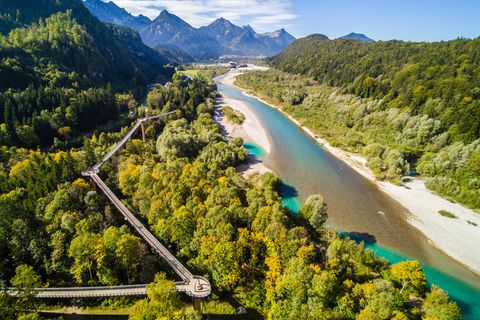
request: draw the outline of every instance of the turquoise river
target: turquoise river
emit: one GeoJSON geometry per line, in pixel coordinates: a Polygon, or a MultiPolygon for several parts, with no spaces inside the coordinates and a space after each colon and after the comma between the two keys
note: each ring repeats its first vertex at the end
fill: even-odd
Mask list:
{"type": "Polygon", "coordinates": [[[375,184],[365,178],[325,150],[301,129],[280,112],[256,99],[248,96],[234,86],[218,83],[218,90],[223,96],[244,102],[257,117],[269,138],[271,150],[268,154],[249,140],[244,144],[251,154],[263,160],[265,165],[279,176],[285,184],[281,190],[285,205],[295,212],[299,206],[310,194],[322,194],[328,204],[329,212],[329,223],[337,228],[342,234],[347,234],[356,241],[362,241],[378,255],[384,257],[393,263],[407,259],[416,259],[421,261],[430,284],[435,284],[448,291],[450,296],[462,307],[462,314],[466,320],[480,320],[480,277],[438,250],[416,229],[406,222],[407,211],[398,203],[378,189],[375,184]]]}

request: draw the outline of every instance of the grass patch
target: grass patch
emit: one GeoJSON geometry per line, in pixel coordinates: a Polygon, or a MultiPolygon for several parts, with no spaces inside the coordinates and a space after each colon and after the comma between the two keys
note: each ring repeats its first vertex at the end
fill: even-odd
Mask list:
{"type": "Polygon", "coordinates": [[[229,122],[240,125],[244,122],[245,118],[245,116],[240,112],[231,108],[232,107],[227,106],[223,106],[222,109],[225,116],[229,122]]]}
{"type": "Polygon", "coordinates": [[[209,300],[205,305],[205,312],[209,315],[232,315],[236,314],[235,308],[229,303],[224,301],[214,300],[209,300]]]}
{"type": "Polygon", "coordinates": [[[449,218],[453,218],[451,219],[457,218],[457,216],[450,212],[446,210],[439,210],[438,213],[443,216],[449,218]]]}
{"type": "Polygon", "coordinates": [[[198,75],[200,71],[200,70],[191,69],[189,70],[179,71],[179,73],[192,76],[193,77],[198,75]]]}
{"type": "Polygon", "coordinates": [[[474,226],[477,226],[477,223],[467,220],[467,223],[474,226]]]}
{"type": "Polygon", "coordinates": [[[192,77],[196,77],[198,76],[203,77],[209,80],[211,80],[217,76],[221,75],[229,71],[231,69],[229,68],[224,66],[218,65],[206,65],[202,66],[192,65],[190,69],[182,70],[177,70],[177,72],[184,75],[188,75],[192,77]]]}

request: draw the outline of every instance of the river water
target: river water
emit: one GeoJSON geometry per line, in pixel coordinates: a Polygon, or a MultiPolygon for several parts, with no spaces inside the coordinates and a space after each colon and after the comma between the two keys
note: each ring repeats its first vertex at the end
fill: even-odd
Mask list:
{"type": "Polygon", "coordinates": [[[218,83],[218,90],[221,94],[230,98],[240,100],[247,104],[261,123],[270,141],[271,152],[267,154],[250,141],[246,142],[247,149],[253,154],[262,158],[266,166],[277,174],[285,184],[282,189],[285,204],[295,212],[308,196],[314,194],[322,194],[328,206],[329,223],[342,232],[350,234],[352,238],[359,241],[363,240],[367,246],[394,263],[406,259],[416,259],[422,262],[429,282],[437,285],[448,291],[451,297],[457,301],[461,307],[464,318],[469,320],[480,319],[480,277],[444,254],[429,243],[423,235],[406,221],[408,211],[387,195],[378,189],[376,185],[359,174],[354,170],[322,148],[318,143],[280,112],[256,99],[245,95],[236,87],[218,83]]]}

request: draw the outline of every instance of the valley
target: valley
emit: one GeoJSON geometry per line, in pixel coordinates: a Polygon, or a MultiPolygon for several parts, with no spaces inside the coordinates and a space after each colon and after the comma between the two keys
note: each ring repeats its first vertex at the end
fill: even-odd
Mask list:
{"type": "Polygon", "coordinates": [[[345,6],[336,2],[264,1],[164,0],[0,0],[0,320],[29,320],[85,318],[144,320],[160,319],[379,320],[477,320],[480,316],[480,61],[479,40],[469,11],[460,4],[430,5],[424,26],[419,26],[423,3],[406,10],[401,2],[372,7],[370,0],[345,6]],[[446,30],[457,10],[463,16],[446,30]],[[397,21],[397,13],[414,17],[397,21]]]}

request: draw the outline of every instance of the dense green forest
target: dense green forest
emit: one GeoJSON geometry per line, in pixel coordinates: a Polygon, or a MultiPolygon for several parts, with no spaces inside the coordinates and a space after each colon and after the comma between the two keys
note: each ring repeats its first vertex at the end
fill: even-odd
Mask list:
{"type": "Polygon", "coordinates": [[[311,77],[325,85],[344,88],[346,92],[366,98],[381,99],[386,106],[400,109],[413,115],[424,114],[441,121],[444,130],[448,132],[450,140],[468,143],[480,138],[480,38],[472,39],[461,39],[443,42],[421,43],[394,41],[384,41],[368,44],[346,39],[326,40],[319,37],[307,37],[298,40],[282,53],[270,60],[271,65],[286,72],[301,74],[311,77]]]}
{"type": "MultiPolygon", "coordinates": [[[[217,297],[230,296],[258,314],[273,319],[408,319],[459,319],[459,309],[440,288],[426,288],[425,276],[418,262],[404,262],[393,265],[351,240],[342,238],[324,225],[327,215],[327,207],[321,196],[312,196],[302,208],[299,216],[295,217],[282,206],[277,190],[280,182],[273,174],[266,174],[245,179],[235,168],[248,155],[240,138],[226,141],[212,117],[215,95],[214,86],[199,76],[191,80],[182,76],[175,76],[170,86],[156,88],[149,94],[146,107],[139,107],[139,114],[178,110],[167,119],[154,121],[146,128],[147,144],[135,139],[128,142],[118,161],[109,164],[101,173],[106,182],[124,199],[125,203],[146,220],[157,237],[194,271],[208,277],[214,286],[217,297]]],[[[46,153],[14,147],[2,147],[0,157],[2,165],[0,207],[2,260],[0,276],[4,284],[27,288],[34,286],[91,285],[129,283],[149,281],[162,265],[142,240],[131,233],[105,198],[79,177],[79,171],[96,162],[129,128],[85,140],[83,148],[78,151],[46,153]]],[[[152,319],[162,315],[171,318],[197,318],[170,289],[174,284],[163,276],[157,276],[148,297],[133,307],[132,319],[152,319]]],[[[27,295],[13,302],[5,295],[0,295],[5,317],[31,305],[33,298],[27,295]]]]}
{"type": "MultiPolygon", "coordinates": [[[[0,151],[0,241],[1,254],[0,271],[0,286],[15,285],[15,278],[36,278],[35,286],[108,285],[149,282],[162,265],[157,256],[152,254],[148,246],[125,226],[113,207],[86,181],[80,177],[80,171],[93,164],[106,153],[112,144],[123,136],[129,127],[125,127],[119,132],[94,136],[85,140],[82,148],[78,151],[73,150],[48,153],[17,147],[1,146],[0,151]]],[[[192,112],[196,112],[195,106],[205,100],[212,92],[212,87],[202,80],[189,81],[175,76],[173,85],[163,91],[169,102],[166,106],[177,110],[177,117],[193,117],[192,112]]],[[[158,132],[165,124],[158,120],[147,132],[158,132]]],[[[118,183],[114,173],[109,167],[112,174],[107,180],[113,183],[113,189],[118,183]]],[[[134,140],[126,149],[140,147],[139,140],[134,140]]],[[[20,309],[26,306],[19,300],[14,309],[20,309]]],[[[2,299],[8,298],[2,294],[2,299]]]]}
{"type": "Polygon", "coordinates": [[[270,70],[265,72],[253,72],[240,75],[237,79],[237,84],[254,92],[269,101],[282,106],[284,110],[333,145],[348,151],[362,154],[368,160],[367,164],[379,179],[387,179],[394,182],[400,182],[400,177],[415,174],[420,174],[428,177],[427,186],[439,194],[474,208],[480,208],[480,138],[469,143],[452,140],[442,121],[423,114],[414,115],[401,109],[387,106],[383,101],[363,99],[351,94],[345,94],[342,89],[325,86],[310,78],[298,75],[294,75],[276,70],[270,70]]]}
{"type": "MultiPolygon", "coordinates": [[[[2,34],[6,36],[13,31],[14,35],[10,35],[12,44],[2,51],[2,59],[8,57],[12,59],[25,57],[27,61],[17,61],[17,65],[26,65],[31,67],[21,71],[28,75],[31,69],[43,69],[50,64],[52,68],[68,73],[74,72],[80,77],[87,77],[91,84],[112,82],[120,85],[125,82],[142,85],[162,73],[160,68],[170,61],[142,43],[137,33],[122,27],[104,24],[89,13],[80,0],[23,0],[15,1],[1,0],[0,5],[0,22],[2,34]],[[55,14],[68,13],[68,21],[51,21],[50,25],[45,27],[45,19],[55,14]],[[15,31],[19,28],[28,28],[22,32],[15,31]],[[10,20],[15,23],[9,25],[6,21],[10,20]],[[47,29],[38,31],[38,27],[47,29]],[[35,35],[39,36],[38,40],[35,35]]],[[[43,74],[40,70],[39,74],[33,74],[35,80],[39,81],[43,74]]],[[[17,84],[10,84],[8,88],[15,88],[17,84]]],[[[27,78],[26,85],[30,84],[32,79],[27,78]]]]}
{"type": "Polygon", "coordinates": [[[128,102],[123,94],[115,94],[124,92],[131,96],[139,97],[145,93],[146,85],[154,81],[167,81],[171,76],[174,69],[165,67],[167,60],[151,49],[143,45],[137,33],[125,28],[102,24],[87,11],[79,0],[66,0],[64,1],[45,1],[42,7],[35,10],[37,1],[25,1],[25,9],[20,8],[22,1],[14,6],[18,9],[15,15],[9,12],[10,2],[0,7],[1,15],[5,19],[0,21],[5,35],[0,35],[0,144],[5,145],[16,145],[31,148],[49,146],[55,141],[57,147],[71,140],[70,138],[93,129],[100,125],[117,119],[128,111],[128,102]],[[13,19],[14,25],[6,24],[5,17],[13,19]]]}

